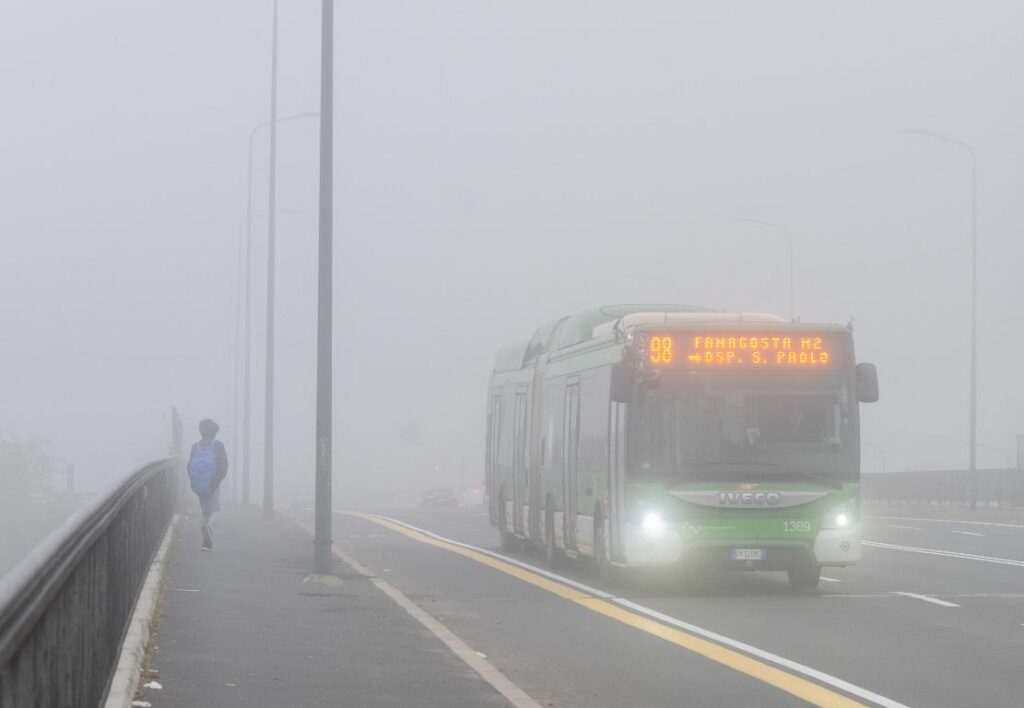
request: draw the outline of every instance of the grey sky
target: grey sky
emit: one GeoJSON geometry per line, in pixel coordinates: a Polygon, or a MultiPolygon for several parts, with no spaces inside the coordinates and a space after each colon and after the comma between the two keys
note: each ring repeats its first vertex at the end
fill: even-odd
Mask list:
{"type": "MultiPolygon", "coordinates": [[[[1016,73],[1024,58],[1024,8],[1012,2],[486,3],[433,1],[338,4],[336,119],[337,348],[336,471],[342,492],[427,487],[435,464],[442,484],[481,479],[485,380],[497,346],[528,337],[537,324],[571,311],[609,302],[680,302],[786,314],[786,241],[775,231],[736,221],[742,217],[786,224],[796,236],[796,312],[806,320],[856,321],[858,358],[879,364],[883,402],[864,410],[864,470],[887,469],[957,467],[967,464],[969,162],[958,148],[898,132],[919,126],[973,143],[980,166],[979,442],[1011,452],[1024,425],[1020,267],[1024,89],[1016,73]]],[[[179,405],[191,423],[207,414],[221,421],[232,455],[233,325],[248,132],[268,117],[269,1],[46,3],[8,0],[0,12],[0,293],[2,398],[0,430],[49,438],[53,453],[76,461],[94,483],[163,452],[167,406],[179,405]]],[[[280,208],[279,226],[278,447],[281,474],[312,479],[314,222],[316,187],[315,120],[280,127],[280,208]]],[[[291,0],[281,7],[281,116],[318,109],[319,3],[291,0]]],[[[264,277],[266,135],[257,144],[256,281],[264,277]]],[[[254,293],[254,374],[262,374],[262,285],[254,293]]],[[[262,387],[254,389],[255,485],[258,490],[262,387]]],[[[1002,465],[1002,454],[981,449],[979,465],[1002,465]]]]}

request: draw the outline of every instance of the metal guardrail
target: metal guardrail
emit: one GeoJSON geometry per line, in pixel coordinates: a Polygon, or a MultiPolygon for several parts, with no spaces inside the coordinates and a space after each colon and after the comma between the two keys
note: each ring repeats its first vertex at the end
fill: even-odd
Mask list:
{"type": "Polygon", "coordinates": [[[973,497],[978,506],[1006,508],[1024,505],[1024,472],[1014,469],[977,469],[972,480],[970,470],[908,471],[861,474],[861,496],[864,501],[894,505],[970,506],[973,497]]]}
{"type": "Polygon", "coordinates": [[[176,508],[181,483],[180,464],[176,457],[149,464],[128,477],[121,485],[73,516],[0,580],[0,708],[98,707],[105,696],[119,657],[121,644],[147,571],[176,508]]]}

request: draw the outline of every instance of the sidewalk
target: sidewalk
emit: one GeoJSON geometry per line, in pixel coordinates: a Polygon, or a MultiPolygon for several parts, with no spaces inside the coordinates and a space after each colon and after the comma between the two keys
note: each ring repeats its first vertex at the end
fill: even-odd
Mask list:
{"type": "Polygon", "coordinates": [[[162,612],[155,638],[156,651],[150,666],[158,671],[163,690],[147,690],[144,698],[156,708],[216,707],[275,708],[310,706],[506,706],[504,699],[423,627],[368,580],[336,559],[334,573],[344,581],[341,588],[302,584],[312,566],[312,538],[286,516],[266,523],[256,509],[228,512],[219,520],[213,553],[201,553],[197,509],[184,516],[169,551],[162,612]]]}

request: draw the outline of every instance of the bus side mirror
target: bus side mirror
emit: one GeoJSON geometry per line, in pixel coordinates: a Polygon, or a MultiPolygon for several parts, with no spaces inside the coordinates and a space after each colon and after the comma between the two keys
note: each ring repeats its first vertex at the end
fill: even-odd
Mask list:
{"type": "Polygon", "coordinates": [[[615,402],[626,403],[632,400],[634,385],[634,375],[632,371],[626,367],[620,365],[614,366],[611,370],[610,395],[611,401],[615,402]]]}
{"type": "Polygon", "coordinates": [[[861,363],[856,365],[856,382],[857,398],[859,402],[868,403],[878,402],[879,398],[879,387],[876,368],[874,364],[868,363],[861,363]]]}

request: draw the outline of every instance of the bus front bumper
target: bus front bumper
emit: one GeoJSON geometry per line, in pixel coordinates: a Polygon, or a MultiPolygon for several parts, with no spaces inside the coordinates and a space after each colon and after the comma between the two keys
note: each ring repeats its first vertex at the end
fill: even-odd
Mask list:
{"type": "Polygon", "coordinates": [[[813,549],[815,558],[818,564],[824,566],[842,566],[855,564],[859,562],[861,557],[861,536],[859,524],[851,529],[824,529],[819,531],[815,540],[813,549]]]}
{"type": "Polygon", "coordinates": [[[819,531],[813,540],[754,539],[721,541],[683,539],[677,528],[669,527],[655,535],[645,533],[639,525],[628,523],[623,525],[622,549],[626,565],[632,567],[652,567],[684,564],[711,565],[741,569],[781,570],[800,564],[810,562],[823,566],[845,566],[857,564],[861,558],[861,536],[859,526],[849,529],[824,529],[819,531]],[[765,560],[749,562],[731,560],[731,550],[737,548],[759,548],[765,550],[765,560]]]}

